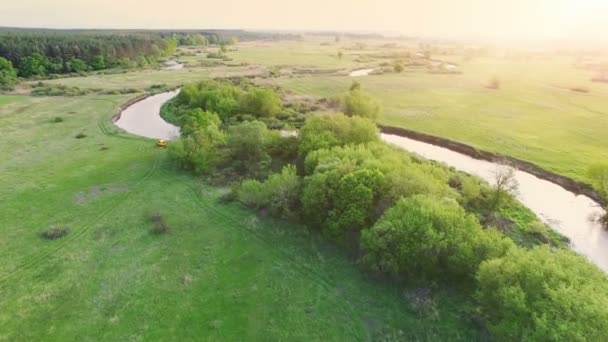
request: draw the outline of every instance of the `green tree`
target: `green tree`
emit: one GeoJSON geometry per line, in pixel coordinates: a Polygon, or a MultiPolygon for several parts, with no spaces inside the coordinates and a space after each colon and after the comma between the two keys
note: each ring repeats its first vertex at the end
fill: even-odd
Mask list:
{"type": "Polygon", "coordinates": [[[402,73],[404,69],[403,65],[400,63],[396,63],[394,66],[394,71],[397,73],[402,73]]]}
{"type": "Polygon", "coordinates": [[[252,114],[258,117],[274,117],[281,109],[281,100],[274,90],[267,88],[256,88],[248,92],[242,99],[240,107],[244,113],[252,114]]]}
{"type": "Polygon", "coordinates": [[[358,117],[348,117],[343,114],[339,113],[337,114],[319,114],[311,116],[307,119],[305,124],[300,131],[300,155],[305,156],[312,151],[324,148],[327,149],[336,146],[342,146],[348,144],[362,144],[379,141],[379,131],[376,125],[370,120],[358,117]]]}
{"type": "Polygon", "coordinates": [[[375,120],[378,116],[380,111],[380,107],[369,95],[365,94],[362,90],[358,89],[351,90],[345,97],[344,100],[345,109],[344,112],[349,116],[358,116],[375,120]]]}
{"type": "Polygon", "coordinates": [[[220,131],[217,125],[212,123],[206,126],[201,127],[196,131],[169,144],[169,157],[177,166],[185,170],[194,172],[198,174],[208,174],[212,172],[221,159],[218,149],[225,141],[224,133],[220,131]]]}
{"type": "Polygon", "coordinates": [[[21,76],[26,77],[37,76],[41,76],[46,74],[46,66],[48,61],[44,56],[39,53],[35,53],[29,56],[24,57],[20,60],[19,67],[19,72],[21,76]]]}
{"type": "Polygon", "coordinates": [[[363,261],[373,269],[377,271],[390,274],[396,277],[411,277],[415,279],[431,279],[441,277],[456,277],[473,278],[479,264],[484,260],[501,256],[512,247],[512,242],[504,238],[497,231],[485,231],[474,216],[468,214],[452,199],[439,199],[422,195],[400,200],[393,208],[389,209],[373,227],[362,232],[361,243],[364,254],[363,261]]]}
{"type": "Polygon", "coordinates": [[[288,165],[283,168],[281,172],[272,175],[263,183],[256,180],[248,180],[243,182],[238,192],[238,197],[240,202],[246,205],[257,209],[264,208],[270,208],[272,214],[278,217],[285,218],[291,218],[295,216],[299,207],[300,195],[300,179],[297,175],[295,166],[288,165]]]}
{"type": "Polygon", "coordinates": [[[228,132],[227,145],[232,163],[235,170],[241,174],[251,176],[255,178],[263,177],[268,169],[271,159],[265,148],[268,132],[266,125],[258,121],[251,121],[228,127],[228,132]]]}
{"type": "Polygon", "coordinates": [[[91,67],[95,70],[101,70],[106,68],[106,61],[103,55],[97,55],[92,58],[90,63],[91,67]]]}
{"type": "Polygon", "coordinates": [[[218,115],[214,113],[208,111],[204,111],[198,107],[194,109],[186,112],[181,115],[181,132],[183,136],[191,135],[197,132],[202,128],[206,128],[212,125],[218,127],[221,125],[221,121],[218,115]]]}
{"type": "Polygon", "coordinates": [[[338,51],[337,55],[338,59],[342,60],[341,59],[343,58],[343,53],[342,51],[338,51]]]}
{"type": "Polygon", "coordinates": [[[0,57],[0,89],[11,89],[17,81],[17,73],[10,61],[4,58],[0,57]]]}
{"type": "Polygon", "coordinates": [[[87,71],[88,67],[86,63],[82,60],[80,59],[74,58],[72,59],[71,59],[69,64],[72,72],[76,72],[78,73],[87,71]]]}
{"type": "Polygon", "coordinates": [[[530,250],[514,249],[504,257],[483,262],[480,267],[477,276],[479,287],[476,297],[480,305],[481,312],[493,337],[499,341],[608,341],[608,331],[606,325],[608,318],[608,281],[605,274],[582,257],[564,249],[552,250],[546,246],[530,250]]]}

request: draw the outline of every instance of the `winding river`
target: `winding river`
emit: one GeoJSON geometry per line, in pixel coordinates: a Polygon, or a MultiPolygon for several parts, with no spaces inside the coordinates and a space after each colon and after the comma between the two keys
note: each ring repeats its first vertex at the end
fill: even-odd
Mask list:
{"type": "MultiPolygon", "coordinates": [[[[555,230],[570,239],[573,250],[585,256],[604,271],[608,273],[608,231],[604,230],[599,224],[590,219],[604,213],[597,203],[585,196],[576,195],[553,183],[538,178],[525,172],[517,171],[516,176],[519,183],[519,190],[518,199],[555,230]]],[[[115,124],[128,132],[145,137],[170,140],[179,136],[179,128],[164,121],[160,116],[161,105],[178,94],[179,90],[152,96],[135,103],[124,110],[115,124]]],[[[489,182],[494,182],[494,174],[497,164],[476,159],[444,148],[395,135],[381,134],[383,141],[431,160],[438,161],[470,174],[476,175],[489,182]]]]}

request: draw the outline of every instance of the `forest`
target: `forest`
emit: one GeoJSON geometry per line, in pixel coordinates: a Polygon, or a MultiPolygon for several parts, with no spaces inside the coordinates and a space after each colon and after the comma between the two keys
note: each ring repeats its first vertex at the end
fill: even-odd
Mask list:
{"type": "Polygon", "coordinates": [[[4,89],[15,82],[15,77],[41,77],[54,74],[81,73],[118,67],[126,68],[141,67],[156,63],[160,58],[172,56],[176,51],[177,46],[203,45],[231,45],[239,40],[256,39],[272,39],[283,35],[251,33],[237,30],[229,31],[214,30],[208,31],[152,31],[130,30],[45,30],[4,28],[0,30],[0,84],[4,89]]]}

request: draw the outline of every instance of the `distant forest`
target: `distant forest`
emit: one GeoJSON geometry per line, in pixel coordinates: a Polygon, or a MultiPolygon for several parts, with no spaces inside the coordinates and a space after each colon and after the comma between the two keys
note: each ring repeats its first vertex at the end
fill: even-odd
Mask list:
{"type": "Polygon", "coordinates": [[[233,44],[238,40],[298,38],[297,36],[271,33],[260,33],[235,30],[184,30],[180,31],[114,30],[60,30],[38,29],[0,28],[0,57],[9,61],[18,76],[22,77],[43,76],[51,74],[76,73],[118,67],[141,67],[155,63],[161,58],[173,55],[177,47],[181,45],[233,44]]]}

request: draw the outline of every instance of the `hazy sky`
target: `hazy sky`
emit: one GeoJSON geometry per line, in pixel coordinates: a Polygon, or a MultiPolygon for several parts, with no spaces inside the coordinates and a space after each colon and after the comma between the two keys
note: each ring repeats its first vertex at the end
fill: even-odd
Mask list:
{"type": "Polygon", "coordinates": [[[102,0],[11,0],[0,5],[0,26],[52,27],[57,28],[237,28],[254,29],[393,31],[407,34],[458,37],[496,37],[508,39],[565,38],[577,39],[588,37],[594,40],[608,39],[608,0],[256,0],[102,0]]]}

